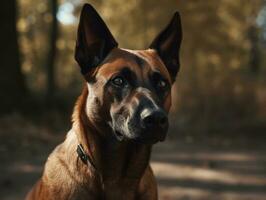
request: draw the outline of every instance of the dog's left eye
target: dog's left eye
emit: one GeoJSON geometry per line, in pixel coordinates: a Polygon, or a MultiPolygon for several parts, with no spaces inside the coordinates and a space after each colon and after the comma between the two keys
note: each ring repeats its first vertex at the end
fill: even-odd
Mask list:
{"type": "Polygon", "coordinates": [[[121,86],[125,85],[125,81],[126,82],[123,77],[119,76],[117,76],[112,79],[112,83],[116,86],[122,87],[121,86]]]}
{"type": "Polygon", "coordinates": [[[167,85],[166,81],[162,80],[159,80],[157,84],[159,88],[165,88],[167,85]]]}
{"type": "Polygon", "coordinates": [[[158,79],[157,86],[158,88],[163,90],[167,88],[168,86],[167,82],[165,80],[161,79],[159,81],[158,79]]]}

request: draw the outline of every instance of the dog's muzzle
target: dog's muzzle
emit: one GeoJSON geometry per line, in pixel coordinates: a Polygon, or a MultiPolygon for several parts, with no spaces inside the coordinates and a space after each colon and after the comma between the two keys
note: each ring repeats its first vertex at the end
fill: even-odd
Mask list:
{"type": "Polygon", "coordinates": [[[141,123],[140,125],[143,133],[141,135],[142,140],[145,142],[151,143],[155,143],[159,141],[164,141],[166,137],[166,135],[168,128],[169,124],[168,122],[168,118],[165,112],[161,109],[144,109],[141,114],[140,116],[141,118],[141,123]]]}

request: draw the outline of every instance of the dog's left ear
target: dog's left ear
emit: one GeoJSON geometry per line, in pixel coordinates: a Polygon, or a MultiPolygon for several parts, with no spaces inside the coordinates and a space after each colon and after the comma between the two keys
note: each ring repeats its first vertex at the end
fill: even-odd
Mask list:
{"type": "Polygon", "coordinates": [[[178,12],[176,12],[168,25],[154,40],[150,46],[151,49],[155,49],[164,63],[168,70],[170,74],[172,81],[174,82],[180,66],[179,57],[179,53],[182,37],[182,29],[180,16],[178,12]]]}
{"type": "Polygon", "coordinates": [[[93,7],[89,4],[85,4],[82,9],[78,29],[76,45],[75,54],[75,59],[78,63],[80,65],[82,74],[85,75],[102,62],[104,59],[112,49],[118,46],[118,44],[102,19],[93,7]]]}

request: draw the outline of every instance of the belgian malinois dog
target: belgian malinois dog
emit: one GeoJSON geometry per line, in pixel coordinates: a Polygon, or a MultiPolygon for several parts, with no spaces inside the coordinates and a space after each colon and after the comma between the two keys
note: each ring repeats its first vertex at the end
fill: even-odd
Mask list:
{"type": "Polygon", "coordinates": [[[85,79],[85,86],[81,95],[78,99],[73,114],[73,125],[64,142],[55,148],[48,158],[41,178],[27,195],[26,200],[97,200],[101,199],[114,200],[153,200],[158,198],[156,181],[149,163],[152,145],[165,139],[168,128],[168,114],[171,104],[171,87],[179,70],[179,52],[182,36],[180,16],[177,11],[168,25],[153,41],[148,50],[131,50],[118,48],[118,44],[104,22],[91,5],[85,4],[82,10],[78,29],[75,53],[75,58],[85,79]]]}

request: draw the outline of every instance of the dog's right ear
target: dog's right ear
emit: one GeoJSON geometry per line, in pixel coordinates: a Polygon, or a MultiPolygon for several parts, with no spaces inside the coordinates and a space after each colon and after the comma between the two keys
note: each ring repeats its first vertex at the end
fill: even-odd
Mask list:
{"type": "Polygon", "coordinates": [[[182,31],[181,20],[180,16],[178,12],[176,12],[172,18],[170,22],[162,32],[155,38],[150,46],[151,49],[155,49],[164,63],[171,77],[172,81],[173,82],[174,82],[180,66],[179,58],[179,54],[182,37],[182,31]]]}
{"type": "Polygon", "coordinates": [[[75,59],[78,63],[81,68],[82,75],[86,75],[90,70],[94,68],[101,63],[108,54],[112,49],[118,46],[118,44],[102,19],[93,7],[89,4],[85,4],[82,9],[78,29],[76,45],[75,54],[75,59]]]}

